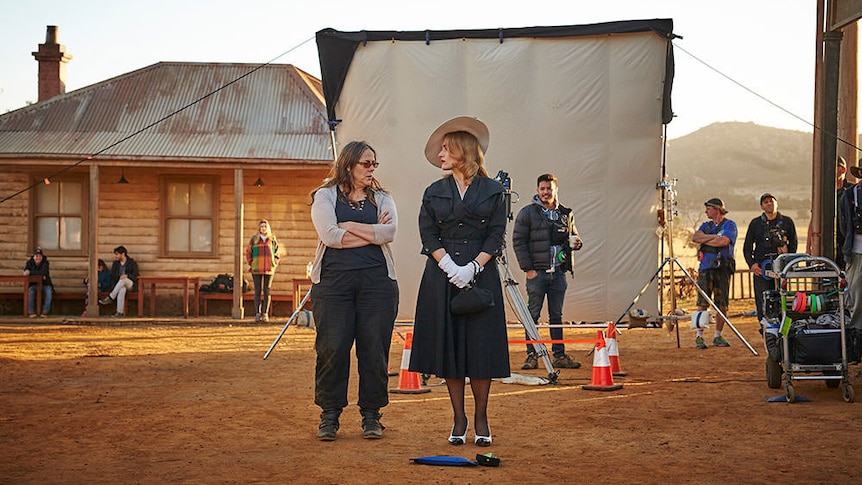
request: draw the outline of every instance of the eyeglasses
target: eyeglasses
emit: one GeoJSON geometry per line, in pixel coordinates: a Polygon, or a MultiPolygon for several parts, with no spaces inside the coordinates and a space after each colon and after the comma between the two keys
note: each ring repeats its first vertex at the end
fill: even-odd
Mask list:
{"type": "Polygon", "coordinates": [[[380,163],[376,161],[373,162],[369,161],[361,161],[356,163],[358,164],[356,165],[360,165],[367,169],[371,168],[372,166],[375,168],[379,167],[380,163]]]}

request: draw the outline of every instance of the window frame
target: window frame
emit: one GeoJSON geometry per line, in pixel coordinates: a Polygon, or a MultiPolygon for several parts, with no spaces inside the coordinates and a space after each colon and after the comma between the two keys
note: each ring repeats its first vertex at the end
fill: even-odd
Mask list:
{"type": "Polygon", "coordinates": [[[220,184],[218,175],[198,175],[164,174],[159,176],[160,205],[159,203],[161,242],[159,247],[160,257],[185,259],[218,258],[219,252],[219,216],[220,184]],[[194,220],[207,219],[202,217],[174,217],[168,216],[168,191],[171,183],[193,184],[200,183],[207,183],[211,185],[212,204],[210,217],[212,232],[212,243],[210,252],[183,251],[169,251],[169,221],[176,219],[194,220]]]}
{"type": "MultiPolygon", "coordinates": [[[[50,184],[61,184],[72,182],[81,184],[80,216],[81,220],[81,249],[44,248],[51,257],[74,256],[88,256],[89,233],[90,229],[89,210],[89,179],[88,174],[68,173],[55,180],[51,180],[50,184]]],[[[58,212],[48,213],[38,212],[39,203],[38,194],[42,186],[43,179],[37,179],[34,175],[31,179],[31,185],[34,189],[29,198],[29,239],[33,248],[28,249],[31,250],[38,246],[37,222],[40,217],[74,217],[76,213],[62,213],[58,212]]],[[[57,236],[58,245],[61,238],[58,231],[57,236]]]]}

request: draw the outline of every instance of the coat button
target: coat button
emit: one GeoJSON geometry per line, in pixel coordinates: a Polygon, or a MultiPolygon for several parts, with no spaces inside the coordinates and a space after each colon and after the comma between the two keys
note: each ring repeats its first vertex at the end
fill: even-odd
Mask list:
{"type": "Polygon", "coordinates": [[[456,251],[454,254],[457,256],[460,256],[461,252],[460,254],[460,251],[456,251]]]}
{"type": "Polygon", "coordinates": [[[463,244],[467,244],[468,241],[467,240],[463,240],[462,244],[463,242],[463,244]]]}
{"type": "Polygon", "coordinates": [[[458,225],[458,227],[463,227],[463,223],[461,222],[459,222],[458,225]]]}

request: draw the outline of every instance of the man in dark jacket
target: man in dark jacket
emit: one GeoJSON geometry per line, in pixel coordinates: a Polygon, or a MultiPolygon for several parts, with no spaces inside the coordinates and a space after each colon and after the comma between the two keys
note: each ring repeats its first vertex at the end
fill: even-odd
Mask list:
{"type": "Polygon", "coordinates": [[[794,221],[789,217],[778,213],[778,200],[770,193],[763,193],[760,198],[760,203],[763,213],[751,221],[747,230],[743,248],[744,257],[754,275],[754,293],[758,322],[764,318],[762,297],[763,293],[773,287],[773,282],[763,276],[764,262],[770,265],[772,260],[780,254],[797,252],[797,235],[794,221]]]}
{"type": "MultiPolygon", "coordinates": [[[[846,266],[846,273],[847,287],[845,291],[845,306],[851,315],[850,323],[845,326],[858,332],[862,332],[862,181],[860,183],[845,190],[838,204],[839,221],[838,225],[842,230],[844,238],[840,243],[840,247],[846,266]]],[[[853,176],[862,179],[862,168],[853,165],[849,170],[853,176]]]]}
{"type": "MultiPolygon", "coordinates": [[[[853,188],[854,184],[846,180],[847,164],[844,158],[839,156],[837,161],[836,170],[836,222],[835,231],[836,229],[835,246],[834,261],[841,269],[845,269],[845,262],[842,249],[843,242],[845,238],[844,230],[840,222],[838,212],[840,209],[840,202],[844,192],[849,188],[853,188]]],[[[808,245],[811,245],[811,237],[809,233],[808,245]]]]}
{"type": "MultiPolygon", "coordinates": [[[[572,251],[582,248],[582,242],[578,235],[571,209],[559,204],[557,196],[557,178],[552,174],[542,174],[537,181],[537,192],[531,204],[521,209],[516,218],[513,233],[513,246],[520,268],[525,271],[529,310],[534,321],[538,324],[545,297],[547,296],[551,340],[562,340],[563,334],[562,328],[552,326],[562,324],[562,310],[567,287],[565,272],[573,274],[572,251]]],[[[553,366],[559,368],[577,368],[581,365],[565,354],[565,344],[553,343],[552,350],[554,359],[553,366]]],[[[527,344],[527,357],[521,369],[535,369],[538,365],[538,357],[533,346],[527,344]]]]}
{"type": "MultiPolygon", "coordinates": [[[[31,257],[26,263],[23,272],[24,275],[35,276],[41,276],[42,282],[43,299],[41,312],[38,316],[45,318],[50,310],[53,294],[53,288],[50,276],[49,263],[41,248],[37,248],[31,257]]],[[[37,283],[31,281],[28,288],[29,294],[28,314],[31,318],[37,316],[35,310],[37,283]]]]}
{"type": "Polygon", "coordinates": [[[115,259],[111,271],[113,288],[110,294],[98,303],[102,305],[108,305],[115,301],[117,302],[117,308],[114,317],[121,317],[124,315],[125,303],[125,296],[128,291],[132,291],[136,288],[139,275],[138,265],[134,259],[128,256],[125,246],[119,246],[113,250],[115,259]]]}

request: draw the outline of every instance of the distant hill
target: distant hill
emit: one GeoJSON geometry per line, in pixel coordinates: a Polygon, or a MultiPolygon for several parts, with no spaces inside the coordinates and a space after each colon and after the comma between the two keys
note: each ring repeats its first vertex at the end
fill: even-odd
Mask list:
{"type": "Polygon", "coordinates": [[[810,215],[813,140],[811,133],[762,126],[752,123],[728,122],[715,123],[683,137],[669,140],[666,155],[666,166],[669,177],[678,179],[677,186],[680,221],[683,225],[692,225],[693,221],[704,220],[703,202],[712,197],[720,197],[731,212],[747,217],[733,217],[740,226],[747,225],[748,215],[760,212],[759,195],[767,191],[775,194],[779,201],[779,211],[792,217],[805,232],[810,215]]]}

